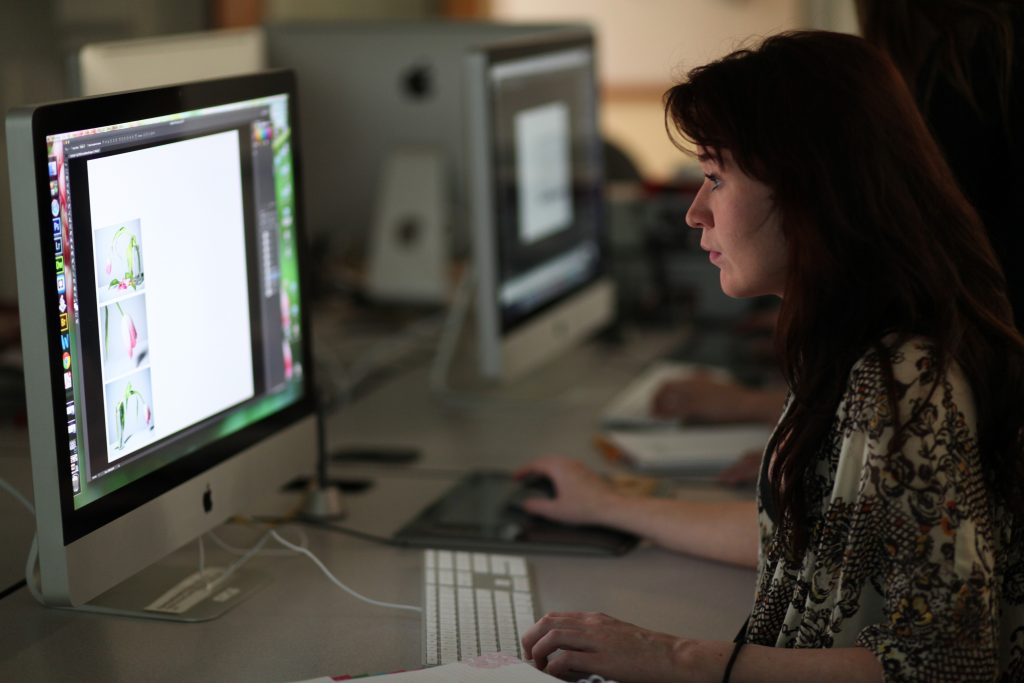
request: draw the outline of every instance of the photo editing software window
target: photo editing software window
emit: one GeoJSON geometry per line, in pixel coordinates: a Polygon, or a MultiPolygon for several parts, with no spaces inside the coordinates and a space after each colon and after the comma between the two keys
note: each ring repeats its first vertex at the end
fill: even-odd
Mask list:
{"type": "Polygon", "coordinates": [[[54,296],[59,297],[61,365],[64,383],[74,508],[78,509],[300,399],[303,389],[299,310],[298,238],[294,224],[295,201],[287,94],[89,130],[72,131],[46,136],[56,277],[54,296]]]}
{"type": "Polygon", "coordinates": [[[494,144],[496,167],[496,200],[499,247],[499,295],[503,328],[507,329],[540,308],[592,280],[600,268],[599,219],[601,183],[600,152],[594,105],[595,98],[591,52],[583,48],[571,48],[563,51],[501,62],[492,67],[490,74],[494,116],[494,144]]]}

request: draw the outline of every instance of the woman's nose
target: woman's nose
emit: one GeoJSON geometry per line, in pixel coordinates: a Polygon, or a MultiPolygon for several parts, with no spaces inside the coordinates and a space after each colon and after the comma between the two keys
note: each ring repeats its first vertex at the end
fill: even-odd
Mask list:
{"type": "Polygon", "coordinates": [[[685,218],[686,224],[690,227],[696,229],[710,227],[713,225],[713,218],[708,206],[706,195],[707,191],[707,182],[701,186],[687,211],[685,218]]]}

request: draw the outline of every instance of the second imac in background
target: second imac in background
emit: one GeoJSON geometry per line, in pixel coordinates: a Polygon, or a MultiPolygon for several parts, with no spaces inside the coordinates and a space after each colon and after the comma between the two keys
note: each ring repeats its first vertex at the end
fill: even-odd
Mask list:
{"type": "Polygon", "coordinates": [[[466,64],[469,213],[472,228],[479,372],[488,379],[511,380],[523,375],[563,353],[611,322],[614,315],[614,287],[608,273],[604,218],[602,140],[598,124],[594,42],[590,32],[577,30],[490,45],[471,52],[466,64]]]}
{"type": "Polygon", "coordinates": [[[267,68],[265,34],[260,27],[229,29],[88,44],[82,47],[77,56],[77,67],[72,73],[76,94],[86,96],[257,72],[267,68]]]}
{"type": "Polygon", "coordinates": [[[464,60],[468,49],[495,41],[562,31],[568,24],[518,24],[435,20],[431,21],[364,21],[268,24],[266,28],[269,65],[294,69],[298,75],[304,127],[310,131],[304,151],[309,233],[331,259],[324,264],[326,278],[338,277],[340,271],[355,271],[370,300],[380,304],[445,305],[452,291],[452,259],[466,256],[471,232],[466,221],[465,172],[464,60]]]}

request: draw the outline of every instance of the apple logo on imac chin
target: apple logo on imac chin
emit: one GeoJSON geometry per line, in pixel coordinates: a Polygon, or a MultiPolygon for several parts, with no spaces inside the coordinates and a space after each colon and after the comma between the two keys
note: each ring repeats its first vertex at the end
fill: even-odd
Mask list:
{"type": "Polygon", "coordinates": [[[208,513],[211,512],[213,505],[212,496],[212,492],[209,484],[208,483],[202,497],[202,503],[204,512],[208,513]]]}

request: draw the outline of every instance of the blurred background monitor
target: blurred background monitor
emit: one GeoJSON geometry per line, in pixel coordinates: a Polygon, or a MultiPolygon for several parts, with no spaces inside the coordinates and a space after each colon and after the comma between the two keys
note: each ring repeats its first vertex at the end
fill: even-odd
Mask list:
{"type": "Polygon", "coordinates": [[[77,57],[78,94],[85,96],[256,72],[266,68],[265,38],[261,28],[227,29],[88,44],[79,49],[77,57]]]}
{"type": "Polygon", "coordinates": [[[295,476],[313,471],[316,458],[316,426],[306,297],[294,78],[286,71],[16,109],[6,119],[27,405],[42,594],[49,605],[140,611],[137,616],[207,618],[241,598],[246,580],[240,575],[221,585],[211,573],[216,591],[236,586],[240,592],[224,601],[206,600],[183,612],[156,609],[159,597],[187,574],[122,582],[261,499],[295,476]]]}
{"type": "MultiPolygon", "coordinates": [[[[424,178],[422,184],[434,182],[446,198],[442,205],[452,232],[445,235],[446,252],[464,256],[468,252],[469,238],[465,218],[464,60],[467,49],[500,39],[559,30],[566,25],[542,24],[505,24],[457,21],[379,22],[353,22],[271,24],[266,27],[269,65],[295,69],[303,102],[302,121],[306,142],[304,157],[309,231],[328,251],[362,262],[373,225],[381,226],[375,211],[389,184],[388,169],[423,151],[435,153],[441,178],[424,178]]],[[[414,225],[404,225],[407,237],[414,225]]]]}
{"type": "Polygon", "coordinates": [[[614,288],[608,275],[604,217],[602,143],[599,127],[594,44],[589,31],[534,36],[473,51],[466,59],[468,99],[466,139],[476,295],[477,332],[481,372],[485,377],[511,379],[541,365],[610,322],[614,313],[614,288]]]}

